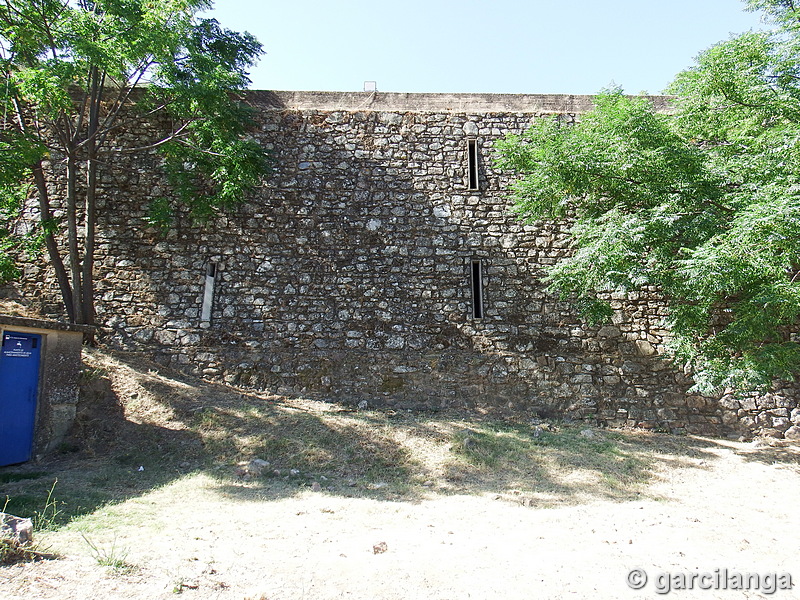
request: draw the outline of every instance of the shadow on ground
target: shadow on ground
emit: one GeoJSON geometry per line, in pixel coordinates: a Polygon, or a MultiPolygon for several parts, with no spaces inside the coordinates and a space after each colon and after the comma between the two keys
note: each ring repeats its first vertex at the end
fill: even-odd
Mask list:
{"type": "MultiPolygon", "coordinates": [[[[607,431],[576,424],[528,422],[522,417],[505,420],[463,412],[422,413],[361,411],[335,404],[277,397],[237,389],[176,373],[138,356],[94,351],[87,353],[80,410],[72,435],[59,453],[41,462],[0,469],[0,502],[7,498],[6,512],[37,519],[40,528],[55,528],[104,506],[138,497],[196,472],[212,476],[219,494],[244,501],[280,499],[313,490],[335,495],[393,501],[418,501],[435,494],[492,494],[533,507],[572,504],[599,499],[622,501],[649,497],[648,488],[663,467],[706,469],[726,441],[641,432],[607,431]]],[[[745,460],[798,465],[797,449],[763,447],[740,452],[745,460]]]]}

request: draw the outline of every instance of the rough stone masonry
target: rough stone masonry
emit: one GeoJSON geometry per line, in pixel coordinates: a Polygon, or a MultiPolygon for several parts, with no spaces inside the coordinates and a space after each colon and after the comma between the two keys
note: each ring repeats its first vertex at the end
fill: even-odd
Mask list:
{"type": "MultiPolygon", "coordinates": [[[[794,390],[778,388],[766,396],[737,399],[730,394],[715,399],[687,393],[692,379],[663,359],[663,309],[653,291],[613,298],[614,323],[596,329],[583,326],[569,306],[544,290],[541,270],[569,252],[565,224],[520,222],[511,212],[506,192],[511,178],[493,168],[493,142],[509,132],[521,132],[536,118],[552,113],[569,122],[591,107],[590,96],[252,92],[246,97],[256,110],[255,136],[274,156],[274,174],[234,212],[206,227],[193,226],[183,215],[165,238],[145,223],[148,203],[169,191],[155,157],[116,167],[104,176],[105,198],[101,213],[97,284],[99,320],[107,327],[106,341],[124,348],[149,349],[162,362],[234,384],[376,406],[422,409],[457,407],[521,411],[534,416],[564,416],[602,423],[712,434],[750,431],[784,438],[800,434],[800,415],[794,390]]],[[[25,278],[46,297],[53,293],[39,267],[30,267],[25,278]]],[[[666,108],[667,98],[652,97],[658,108],[666,108]]]]}

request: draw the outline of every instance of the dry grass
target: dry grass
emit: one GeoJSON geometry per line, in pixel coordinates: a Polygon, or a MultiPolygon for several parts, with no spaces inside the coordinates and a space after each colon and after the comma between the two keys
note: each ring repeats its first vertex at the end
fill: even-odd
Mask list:
{"type": "MultiPolygon", "coordinates": [[[[39,530],[53,530],[72,522],[91,521],[90,530],[103,529],[102,509],[137,497],[197,473],[208,475],[224,493],[254,493],[273,498],[293,497],[312,489],[348,498],[358,497],[415,502],[438,495],[468,494],[487,495],[530,506],[546,507],[575,504],[599,498],[622,500],[647,496],[647,484],[656,476],[652,467],[658,452],[652,446],[653,439],[663,437],[664,444],[681,445],[678,438],[586,429],[580,425],[502,420],[460,412],[421,413],[359,410],[337,404],[271,396],[198,380],[165,369],[138,356],[88,350],[85,357],[84,386],[87,398],[81,408],[73,438],[64,445],[62,453],[47,463],[0,470],[0,499],[7,498],[7,511],[34,519],[39,530]],[[262,461],[257,469],[249,467],[254,459],[262,461]]],[[[678,454],[689,455],[693,450],[686,446],[678,454]]]]}
{"type": "Polygon", "coordinates": [[[34,310],[14,300],[6,298],[0,298],[0,311],[3,314],[17,317],[36,318],[42,318],[40,314],[34,310]]]}
{"type": "MultiPolygon", "coordinates": [[[[354,556],[351,543],[368,550],[387,543],[387,557],[406,547],[400,572],[428,573],[428,584],[407,582],[384,597],[454,597],[468,592],[452,587],[453,565],[440,564],[441,574],[430,573],[425,561],[439,562],[434,546],[425,545],[430,533],[443,531],[442,544],[452,543],[447,531],[469,526],[470,534],[461,540],[465,552],[491,546],[493,555],[513,564],[530,539],[515,536],[533,521],[538,537],[574,545],[584,560],[580,537],[602,535],[605,541],[617,539],[608,524],[631,522],[630,507],[641,507],[639,533],[624,531],[625,540],[647,535],[667,506],[676,506],[676,495],[710,492],[728,500],[741,491],[727,479],[711,487],[721,467],[753,477],[791,478],[786,493],[800,490],[797,453],[794,447],[777,448],[637,431],[599,430],[576,424],[495,418],[461,412],[417,413],[365,410],[334,404],[254,393],[183,376],[136,356],[88,351],[84,379],[89,401],[80,412],[74,439],[65,444],[62,454],[43,464],[0,469],[0,500],[9,497],[7,511],[36,518],[64,559],[10,571],[6,581],[0,568],[0,591],[5,597],[88,598],[112,577],[131,597],[151,599],[179,594],[240,599],[246,595],[271,598],[336,597],[348,591],[316,583],[281,579],[303,577],[307,568],[324,570],[326,577],[357,586],[368,564],[359,562],[354,572],[336,571],[337,559],[354,556]],[[258,573],[268,573],[270,594],[243,585],[260,582],[258,573]],[[493,547],[497,530],[507,530],[507,545],[493,547]],[[60,580],[57,596],[37,585],[60,580]],[[338,554],[325,555],[326,544],[341,546],[338,554]],[[243,551],[254,573],[240,569],[243,551]],[[596,523],[590,530],[576,529],[584,521],[596,523]],[[312,555],[326,566],[308,567],[312,555]],[[506,510],[529,511],[524,518],[506,510]],[[263,551],[245,551],[246,543],[263,551]],[[442,591],[431,595],[426,584],[442,591]],[[540,518],[541,508],[553,516],[540,518]]],[[[688,508],[691,515],[708,501],[700,500],[688,508]]],[[[375,573],[377,587],[390,575],[375,573]]],[[[726,526],[711,519],[714,533],[726,526]]],[[[363,589],[352,598],[374,597],[363,589]]],[[[594,557],[602,547],[585,547],[594,557]]],[[[472,565],[472,554],[458,559],[472,565]]],[[[724,510],[715,520],[729,518],[724,510]]],[[[743,504],[757,506],[750,497],[743,504]]]]}
{"type": "MultiPolygon", "coordinates": [[[[439,493],[503,494],[537,506],[582,502],[591,498],[627,499],[641,495],[646,484],[654,477],[652,435],[643,438],[640,433],[603,431],[572,424],[502,420],[461,412],[420,413],[362,410],[336,404],[271,396],[214,384],[173,373],[139,357],[88,351],[85,374],[92,401],[81,409],[74,438],[48,469],[21,467],[39,476],[7,482],[5,492],[10,498],[10,511],[31,512],[51,479],[58,476],[58,522],[63,524],[110,502],[114,503],[197,471],[208,473],[222,485],[245,484],[281,497],[299,493],[315,484],[334,494],[392,499],[418,499],[439,493]],[[246,467],[254,458],[270,464],[254,473],[246,467]]],[[[665,444],[681,444],[676,438],[663,437],[665,444]]]]}

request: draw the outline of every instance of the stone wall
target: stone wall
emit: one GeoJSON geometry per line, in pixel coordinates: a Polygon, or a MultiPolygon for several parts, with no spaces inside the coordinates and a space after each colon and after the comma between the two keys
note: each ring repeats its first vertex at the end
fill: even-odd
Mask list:
{"type": "MultiPolygon", "coordinates": [[[[570,307],[545,291],[541,270],[569,252],[565,224],[523,223],[510,214],[506,193],[510,177],[493,169],[493,142],[509,132],[521,132],[535,119],[550,113],[570,122],[590,107],[590,98],[573,96],[503,96],[252,92],[248,99],[257,110],[254,135],[274,156],[274,174],[234,212],[203,229],[180,217],[178,226],[162,238],[144,222],[149,201],[168,192],[154,156],[117,166],[105,176],[98,262],[98,312],[109,344],[152,351],[160,360],[209,377],[281,392],[400,408],[464,407],[523,411],[532,415],[561,415],[603,423],[702,433],[733,434],[743,426],[780,436],[800,419],[792,392],[778,389],[763,406],[726,396],[722,401],[686,393],[692,381],[663,360],[663,309],[652,291],[612,299],[616,312],[613,324],[595,329],[583,327],[570,307]],[[478,189],[469,189],[468,139],[477,142],[478,189]],[[483,318],[475,318],[474,284],[479,267],[483,318]]],[[[26,275],[29,283],[46,281],[40,270],[31,267],[26,275]]],[[[653,98],[664,109],[667,99],[653,98]]]]}

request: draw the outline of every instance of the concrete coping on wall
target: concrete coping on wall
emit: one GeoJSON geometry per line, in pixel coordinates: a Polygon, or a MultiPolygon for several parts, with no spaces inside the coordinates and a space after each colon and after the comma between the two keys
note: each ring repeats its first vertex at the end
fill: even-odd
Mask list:
{"type": "MultiPolygon", "coordinates": [[[[542,94],[422,93],[365,92],[278,91],[252,90],[245,93],[247,100],[262,110],[310,110],[355,112],[362,111],[483,113],[579,114],[587,112],[594,107],[592,95],[542,94]]],[[[648,96],[658,112],[671,112],[673,96],[648,96]]]]}
{"type": "Polygon", "coordinates": [[[73,332],[85,334],[95,334],[96,328],[90,325],[74,324],[36,318],[13,316],[4,314],[0,314],[0,325],[12,327],[21,327],[33,329],[52,330],[56,331],[73,332]]]}

